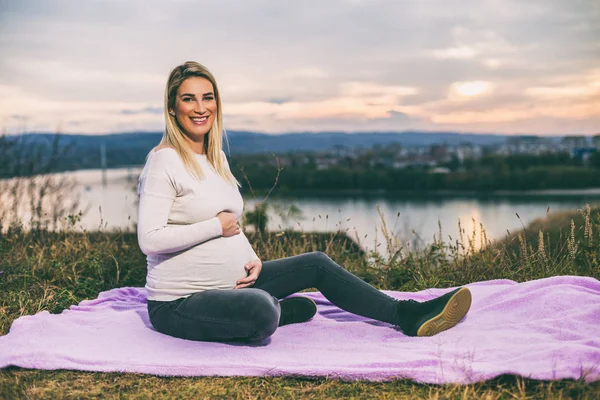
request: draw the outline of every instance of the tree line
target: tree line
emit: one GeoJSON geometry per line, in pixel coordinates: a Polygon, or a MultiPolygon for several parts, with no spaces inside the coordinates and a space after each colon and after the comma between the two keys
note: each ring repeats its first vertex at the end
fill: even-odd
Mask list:
{"type": "MultiPolygon", "coordinates": [[[[443,173],[435,173],[432,168],[422,167],[409,167],[397,169],[380,165],[372,167],[363,165],[335,165],[325,169],[317,169],[314,163],[285,165],[280,168],[277,191],[312,190],[374,190],[397,191],[465,190],[474,191],[562,189],[576,189],[600,187],[600,160],[599,153],[593,154],[586,164],[579,160],[573,158],[567,153],[539,155],[487,155],[477,160],[467,160],[462,163],[454,160],[438,165],[447,168],[443,173]]],[[[254,189],[267,189],[271,187],[278,170],[277,166],[257,161],[257,155],[247,156],[240,155],[231,158],[230,165],[235,177],[246,187],[246,176],[254,189]]]]}

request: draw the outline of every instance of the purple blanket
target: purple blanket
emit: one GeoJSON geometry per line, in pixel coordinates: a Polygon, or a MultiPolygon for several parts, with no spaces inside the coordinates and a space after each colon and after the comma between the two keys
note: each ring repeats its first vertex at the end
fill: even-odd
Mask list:
{"type": "MultiPolygon", "coordinates": [[[[170,376],[327,376],[346,380],[363,379],[378,381],[406,378],[425,383],[467,383],[485,380],[504,374],[515,374],[534,379],[547,380],[582,377],[588,382],[600,380],[600,281],[585,277],[562,276],[521,283],[505,280],[479,282],[468,285],[473,295],[473,306],[466,318],[454,328],[432,337],[407,337],[392,325],[354,315],[335,307],[318,292],[302,293],[316,301],[319,313],[309,322],[281,327],[268,339],[259,344],[250,345],[187,341],[158,333],[150,326],[146,306],[146,294],[144,288],[124,287],[102,292],[97,299],[83,301],[58,315],[44,311],[32,316],[23,316],[14,321],[8,334],[0,338],[0,369],[12,365],[26,368],[132,372],[170,376]]],[[[416,293],[384,291],[397,299],[427,300],[451,289],[429,289],[416,293]]]]}

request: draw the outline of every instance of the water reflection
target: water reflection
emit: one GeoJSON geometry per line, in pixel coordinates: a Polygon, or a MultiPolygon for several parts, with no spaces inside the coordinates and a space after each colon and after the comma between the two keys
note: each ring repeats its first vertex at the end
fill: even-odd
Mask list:
{"type": "MultiPolygon", "coordinates": [[[[475,248],[479,248],[484,240],[480,227],[482,223],[488,239],[497,239],[545,215],[548,209],[553,211],[583,208],[586,203],[592,205],[600,203],[600,189],[573,192],[561,191],[531,193],[526,195],[507,192],[500,195],[433,194],[427,195],[406,194],[398,195],[329,193],[325,196],[312,194],[296,195],[292,197],[281,194],[272,195],[269,199],[272,209],[268,229],[274,231],[286,229],[326,232],[340,230],[346,232],[368,250],[381,243],[377,249],[385,254],[386,248],[381,217],[383,215],[387,231],[398,238],[406,246],[414,248],[430,242],[441,233],[444,240],[454,242],[458,239],[467,244],[471,240],[475,248]],[[289,218],[286,214],[292,204],[301,210],[302,218],[289,218]]],[[[63,173],[75,178],[82,202],[81,209],[87,211],[75,228],[91,230],[100,229],[108,230],[116,228],[134,231],[137,218],[137,196],[135,190],[141,169],[137,168],[107,170],[107,185],[103,187],[100,170],[92,170],[63,173]]],[[[246,210],[252,209],[257,201],[249,194],[244,194],[246,210]]],[[[25,205],[28,199],[22,199],[25,205]]]]}
{"type": "MultiPolygon", "coordinates": [[[[351,198],[294,198],[274,196],[269,201],[282,203],[282,208],[293,203],[301,209],[304,217],[299,223],[284,221],[275,214],[267,227],[272,230],[291,228],[310,231],[348,230],[360,239],[364,248],[372,248],[383,241],[383,225],[378,208],[383,216],[387,230],[395,235],[404,243],[414,248],[433,241],[435,236],[439,237],[441,224],[442,238],[453,242],[458,239],[467,244],[472,240],[474,248],[479,248],[484,240],[481,224],[488,239],[499,239],[509,232],[520,229],[534,220],[545,216],[548,209],[555,211],[583,208],[586,203],[595,204],[600,203],[600,196],[581,195],[567,196],[529,196],[519,197],[510,195],[501,197],[471,198],[460,196],[448,196],[426,197],[410,196],[405,198],[374,196],[366,196],[351,198]]],[[[257,201],[249,198],[245,205],[251,208],[257,201]]]]}

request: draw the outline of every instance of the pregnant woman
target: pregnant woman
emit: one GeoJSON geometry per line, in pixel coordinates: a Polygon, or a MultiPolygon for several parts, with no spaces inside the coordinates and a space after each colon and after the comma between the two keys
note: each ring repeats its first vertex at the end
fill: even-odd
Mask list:
{"type": "Polygon", "coordinates": [[[146,284],[149,318],[154,328],[159,332],[179,338],[202,341],[259,341],[272,335],[278,326],[308,321],[317,311],[315,303],[307,297],[294,297],[280,301],[279,299],[307,288],[316,288],[330,301],[343,310],[398,326],[408,336],[430,336],[455,326],[467,313],[471,304],[471,294],[465,286],[427,302],[400,301],[388,296],[347,271],[322,252],[312,252],[261,262],[240,227],[244,204],[238,188],[239,183],[231,173],[226,156],[222,150],[223,126],[220,94],[214,77],[205,67],[195,62],[187,62],[171,70],[166,87],[164,102],[166,126],[161,142],[149,152],[138,183],[139,208],[137,233],[140,248],[147,257],[147,273],[146,284]]]}

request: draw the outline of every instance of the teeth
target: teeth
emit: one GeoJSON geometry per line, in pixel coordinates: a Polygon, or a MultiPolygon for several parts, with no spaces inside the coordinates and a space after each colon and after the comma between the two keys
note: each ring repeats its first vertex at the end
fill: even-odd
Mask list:
{"type": "Polygon", "coordinates": [[[202,121],[206,120],[208,117],[197,118],[195,117],[191,117],[192,120],[201,122],[202,121]]]}

